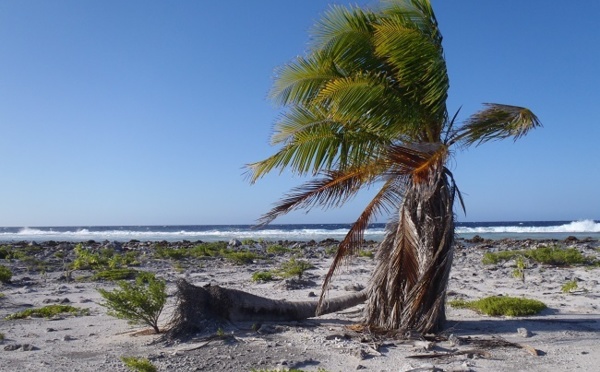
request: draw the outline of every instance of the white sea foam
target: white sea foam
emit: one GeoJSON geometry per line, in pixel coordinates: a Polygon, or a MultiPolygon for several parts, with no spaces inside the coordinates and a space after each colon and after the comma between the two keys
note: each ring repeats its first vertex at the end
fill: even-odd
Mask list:
{"type": "MultiPolygon", "coordinates": [[[[248,226],[189,226],[171,227],[167,226],[155,227],[150,226],[138,227],[120,227],[108,228],[104,227],[34,228],[26,227],[18,229],[0,228],[0,241],[42,241],[51,240],[62,241],[109,240],[126,241],[134,239],[142,241],[156,241],[197,240],[210,241],[236,239],[295,240],[302,241],[314,240],[318,241],[329,238],[341,240],[348,233],[348,228],[338,225],[328,229],[320,225],[307,226],[281,225],[275,225],[264,229],[253,230],[248,226]]],[[[592,220],[582,220],[568,223],[558,223],[548,226],[548,223],[541,223],[537,226],[531,223],[513,223],[507,226],[501,223],[495,225],[487,223],[472,227],[457,226],[456,233],[460,236],[469,236],[478,235],[490,238],[526,238],[530,236],[540,238],[564,238],[571,235],[600,237],[600,223],[592,220]]],[[[364,235],[365,239],[376,240],[382,240],[386,229],[380,227],[367,229],[364,235]]]]}
{"type": "Polygon", "coordinates": [[[535,233],[600,233],[600,224],[592,220],[583,220],[579,221],[574,221],[567,224],[552,226],[524,226],[520,224],[513,226],[501,226],[457,227],[456,232],[459,234],[483,234],[506,233],[520,234],[535,233]]]}

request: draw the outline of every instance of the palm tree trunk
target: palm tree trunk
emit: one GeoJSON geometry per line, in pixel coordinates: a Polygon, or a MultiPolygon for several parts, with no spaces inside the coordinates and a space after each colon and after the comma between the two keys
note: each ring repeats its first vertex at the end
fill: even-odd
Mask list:
{"type": "Polygon", "coordinates": [[[388,232],[381,244],[378,254],[378,263],[368,289],[368,298],[366,310],[366,324],[371,327],[387,330],[412,330],[423,333],[442,331],[445,321],[445,306],[446,292],[453,255],[454,228],[453,200],[455,191],[449,183],[446,174],[441,170],[430,178],[431,182],[412,183],[407,189],[399,214],[398,220],[388,225],[388,232]]]}
{"type": "MultiPolygon", "coordinates": [[[[166,337],[170,339],[181,338],[200,331],[211,325],[223,321],[289,321],[300,320],[315,317],[318,301],[295,301],[276,300],[254,295],[243,291],[215,286],[197,287],[182,279],[177,281],[177,304],[166,337]]],[[[328,300],[323,311],[319,315],[340,311],[357,305],[366,301],[366,291],[367,290],[328,300]]]]}

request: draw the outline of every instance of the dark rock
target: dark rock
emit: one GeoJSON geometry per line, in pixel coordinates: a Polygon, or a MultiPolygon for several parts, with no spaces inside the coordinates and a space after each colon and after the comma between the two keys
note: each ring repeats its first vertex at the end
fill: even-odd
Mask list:
{"type": "Polygon", "coordinates": [[[477,243],[482,243],[486,240],[484,239],[478,235],[474,235],[471,239],[467,239],[465,240],[469,243],[479,244],[477,243]]]}
{"type": "Polygon", "coordinates": [[[30,344],[23,344],[21,348],[22,348],[22,351],[30,351],[38,349],[34,346],[30,344]]]}

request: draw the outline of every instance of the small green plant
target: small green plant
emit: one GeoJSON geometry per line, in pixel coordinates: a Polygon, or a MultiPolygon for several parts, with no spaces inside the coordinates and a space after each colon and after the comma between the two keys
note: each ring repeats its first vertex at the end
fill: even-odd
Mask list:
{"type": "Polygon", "coordinates": [[[368,250],[360,250],[358,253],[358,255],[359,257],[374,258],[374,253],[372,251],[368,250]]]}
{"type": "Polygon", "coordinates": [[[483,257],[482,262],[485,265],[497,264],[501,262],[510,260],[518,256],[520,251],[500,251],[498,252],[488,252],[484,253],[483,257]]]}
{"type": "Polygon", "coordinates": [[[156,258],[161,258],[175,260],[181,260],[190,256],[190,251],[184,248],[171,248],[163,246],[164,245],[156,244],[154,254],[156,258]]]}
{"type": "Polygon", "coordinates": [[[249,251],[223,251],[222,254],[227,260],[231,261],[236,264],[241,265],[251,263],[255,260],[260,258],[259,254],[249,251]]]}
{"type": "Polygon", "coordinates": [[[518,256],[516,260],[516,267],[513,271],[513,276],[518,279],[522,280],[522,282],[525,282],[525,273],[526,265],[524,260],[522,256],[518,256]]]}
{"type": "Polygon", "coordinates": [[[157,368],[146,358],[129,357],[121,357],[122,362],[132,371],[141,372],[156,372],[157,368]]]}
{"type": "Polygon", "coordinates": [[[275,255],[288,253],[289,251],[290,253],[291,249],[278,244],[273,244],[275,245],[271,245],[266,248],[266,252],[269,254],[275,254],[275,255]]]}
{"type": "Polygon", "coordinates": [[[225,333],[223,329],[219,327],[216,332],[217,337],[223,338],[225,335],[225,333]]]}
{"type": "Polygon", "coordinates": [[[101,305],[109,309],[108,314],[119,318],[128,320],[131,323],[145,324],[150,326],[154,329],[155,333],[159,333],[158,320],[166,302],[167,297],[165,280],[157,279],[154,274],[147,272],[140,272],[137,277],[134,284],[123,281],[118,282],[119,288],[112,291],[108,291],[103,289],[98,290],[105,300],[101,305]]]}
{"type": "Polygon", "coordinates": [[[578,289],[578,285],[577,280],[571,280],[562,285],[561,290],[564,293],[569,293],[574,291],[578,289]]]}
{"type": "Polygon", "coordinates": [[[4,341],[5,339],[5,334],[1,332],[0,333],[0,343],[4,341]]]}
{"type": "Polygon", "coordinates": [[[2,265],[0,265],[0,282],[4,283],[8,283],[11,281],[12,275],[13,275],[11,270],[7,267],[2,265]]]}
{"type": "Polygon", "coordinates": [[[503,315],[508,316],[521,316],[534,315],[540,312],[546,308],[545,304],[539,301],[531,299],[500,296],[492,296],[473,301],[469,301],[459,300],[449,301],[450,305],[456,308],[466,308],[477,311],[490,316],[499,316],[503,315]]]}
{"type": "Polygon", "coordinates": [[[11,314],[4,319],[8,320],[21,319],[29,317],[41,317],[50,318],[59,314],[71,314],[76,316],[85,315],[89,315],[89,309],[84,309],[75,307],[68,305],[63,305],[55,304],[53,305],[49,305],[39,308],[35,308],[27,309],[23,311],[11,314]]]}
{"type": "Polygon", "coordinates": [[[291,258],[290,260],[282,263],[280,268],[278,274],[285,278],[289,277],[293,277],[297,276],[300,280],[304,272],[314,267],[308,262],[304,260],[296,260],[295,258],[291,258]]]}
{"type": "Polygon", "coordinates": [[[252,281],[256,282],[261,281],[266,282],[264,281],[269,281],[273,280],[273,273],[269,271],[257,271],[252,274],[252,281]]]}
{"type": "Polygon", "coordinates": [[[133,279],[137,276],[138,272],[137,270],[128,268],[114,268],[116,269],[111,269],[98,272],[92,276],[91,280],[100,280],[115,281],[122,280],[133,279]]]}

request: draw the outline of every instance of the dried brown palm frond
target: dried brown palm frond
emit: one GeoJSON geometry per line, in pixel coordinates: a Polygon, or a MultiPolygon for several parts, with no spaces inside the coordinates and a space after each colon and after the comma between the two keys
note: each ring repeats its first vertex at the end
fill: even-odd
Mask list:
{"type": "Polygon", "coordinates": [[[450,269],[453,249],[454,227],[454,218],[452,207],[454,191],[443,171],[436,174],[435,190],[433,194],[426,183],[412,185],[408,190],[399,213],[396,232],[389,231],[380,248],[377,266],[369,288],[369,295],[366,324],[387,329],[408,329],[420,331],[429,331],[439,328],[443,319],[446,284],[450,269]]]}
{"type": "Polygon", "coordinates": [[[391,212],[394,207],[399,204],[405,188],[405,182],[393,177],[387,181],[377,194],[368,204],[339,245],[336,254],[328,272],[325,277],[323,284],[317,312],[319,314],[325,301],[325,296],[333,277],[340,267],[341,264],[346,262],[348,258],[356,255],[359,250],[364,239],[364,233],[375,216],[391,212]]]}
{"type": "Polygon", "coordinates": [[[322,177],[310,181],[300,186],[293,189],[286,195],[268,212],[259,219],[257,225],[260,226],[266,225],[276,218],[293,210],[300,209],[309,209],[314,206],[318,205],[324,208],[340,206],[354,196],[365,184],[372,183],[381,173],[380,168],[386,165],[383,161],[372,162],[359,167],[354,167],[345,171],[338,171],[332,170],[322,172],[322,177]]]}

